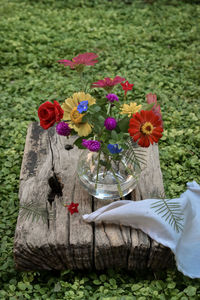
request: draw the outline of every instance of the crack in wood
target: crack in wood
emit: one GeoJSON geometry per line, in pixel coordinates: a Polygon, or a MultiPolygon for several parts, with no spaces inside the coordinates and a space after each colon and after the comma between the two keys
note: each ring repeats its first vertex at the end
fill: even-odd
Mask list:
{"type": "MultiPolygon", "coordinates": [[[[70,221],[71,217],[69,211],[68,213],[69,216],[68,221],[68,243],[70,247],[70,250],[71,262],[73,266],[73,269],[76,269],[77,267],[75,259],[74,260],[75,254],[74,247],[71,246],[70,239],[70,221]]],[[[71,202],[74,202],[75,186],[75,182],[73,182],[73,187],[71,193],[71,202]]]]}
{"type": "Polygon", "coordinates": [[[128,266],[127,261],[128,263],[128,258],[129,254],[128,256],[129,250],[129,237],[127,237],[127,241],[126,241],[124,236],[123,233],[123,232],[127,234],[127,227],[123,226],[124,225],[119,225],[119,229],[121,234],[121,236],[123,243],[124,248],[124,252],[126,252],[126,260],[125,258],[126,263],[126,267],[128,266]]]}
{"type": "Polygon", "coordinates": [[[50,228],[50,220],[49,213],[47,205],[47,201],[46,203],[46,207],[47,215],[47,221],[48,231],[50,228]]]}
{"type": "MultiPolygon", "coordinates": [[[[22,252],[27,253],[29,254],[27,255],[31,257],[31,262],[36,265],[38,269],[39,268],[42,266],[45,266],[52,267],[47,265],[49,264],[46,262],[46,257],[47,257],[46,255],[42,255],[43,253],[44,252],[40,249],[36,248],[35,247],[33,252],[33,249],[30,244],[26,242],[25,247],[26,245],[26,249],[22,249],[22,252]],[[37,254],[39,253],[40,255],[37,254]]],[[[49,258],[48,261],[49,263],[49,258]]]]}
{"type": "Polygon", "coordinates": [[[130,244],[127,252],[127,255],[126,268],[129,269],[129,260],[131,252],[132,245],[131,232],[131,228],[129,228],[129,240],[130,244]]]}
{"type": "Polygon", "coordinates": [[[149,238],[149,249],[146,262],[147,267],[150,267],[150,263],[152,254],[152,249],[153,251],[152,246],[152,240],[153,239],[149,238]]]}
{"type": "Polygon", "coordinates": [[[61,180],[57,175],[54,170],[54,155],[52,147],[51,140],[49,136],[48,134],[48,136],[49,142],[51,155],[52,161],[52,168],[53,176],[52,176],[48,179],[48,183],[51,189],[50,193],[48,195],[48,200],[51,205],[52,205],[52,203],[55,199],[56,196],[61,197],[62,197],[63,194],[62,193],[63,186],[61,182],[61,180]]]}
{"type": "MultiPolygon", "coordinates": [[[[110,247],[106,249],[107,255],[107,257],[106,257],[108,260],[107,264],[108,266],[110,262],[112,267],[113,266],[113,262],[115,261],[113,261],[115,256],[113,255],[114,249],[113,245],[112,244],[108,234],[106,230],[106,227],[109,226],[111,225],[109,224],[106,226],[106,223],[102,222],[103,230],[105,234],[110,246],[108,246],[110,247]]],[[[104,254],[104,258],[105,260],[105,256],[104,254]]]]}

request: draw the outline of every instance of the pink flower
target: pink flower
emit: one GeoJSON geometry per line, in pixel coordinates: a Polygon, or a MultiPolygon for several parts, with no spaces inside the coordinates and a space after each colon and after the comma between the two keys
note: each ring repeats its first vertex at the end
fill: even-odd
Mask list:
{"type": "Polygon", "coordinates": [[[154,94],[150,93],[146,95],[146,99],[148,104],[155,103],[157,104],[157,98],[156,94],[154,94]]]}
{"type": "Polygon", "coordinates": [[[92,84],[92,88],[103,88],[108,91],[109,91],[116,85],[120,83],[126,79],[119,76],[117,76],[113,79],[112,79],[108,77],[107,77],[102,80],[100,80],[92,84]]]}
{"type": "Polygon", "coordinates": [[[85,52],[87,53],[80,54],[72,59],[72,61],[68,60],[59,60],[58,62],[62,64],[64,64],[64,66],[70,66],[71,69],[76,69],[74,68],[80,65],[86,66],[87,65],[93,65],[99,61],[96,59],[98,56],[97,54],[93,53],[89,53],[85,52]]]}
{"type": "Polygon", "coordinates": [[[154,94],[150,93],[146,95],[146,99],[148,104],[154,103],[156,104],[152,107],[152,111],[158,116],[162,123],[162,128],[163,126],[162,116],[161,112],[160,105],[157,104],[157,98],[156,94],[154,94]]]}

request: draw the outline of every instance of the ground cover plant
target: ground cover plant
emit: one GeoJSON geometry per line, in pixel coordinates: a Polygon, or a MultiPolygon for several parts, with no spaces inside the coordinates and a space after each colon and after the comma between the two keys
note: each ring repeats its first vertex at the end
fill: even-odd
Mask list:
{"type": "Polygon", "coordinates": [[[0,299],[141,299],[199,299],[200,295],[199,280],[188,279],[174,269],[166,272],[131,272],[115,271],[77,273],[68,270],[62,273],[48,272],[20,273],[15,270],[12,253],[13,240],[19,205],[18,196],[19,176],[27,128],[30,121],[38,121],[37,107],[46,100],[63,98],[67,94],[71,94],[77,90],[77,80],[73,81],[74,75],[55,62],[60,59],[70,59],[79,53],[95,52],[102,58],[95,67],[100,79],[109,76],[121,75],[134,84],[133,100],[139,103],[143,101],[148,93],[156,93],[163,115],[165,131],[159,145],[161,166],[163,174],[166,195],[171,198],[178,197],[185,189],[187,181],[195,180],[200,184],[200,149],[200,124],[199,120],[200,110],[199,100],[200,88],[199,83],[200,73],[199,69],[200,53],[198,18],[200,11],[200,6],[197,1],[145,1],[67,0],[48,1],[20,0],[0,0],[0,62],[1,66],[0,107],[1,128],[0,151],[1,172],[0,177],[0,221],[0,299]]]}

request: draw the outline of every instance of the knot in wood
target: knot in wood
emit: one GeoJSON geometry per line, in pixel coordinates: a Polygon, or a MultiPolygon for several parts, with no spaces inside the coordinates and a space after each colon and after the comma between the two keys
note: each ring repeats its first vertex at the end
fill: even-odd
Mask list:
{"type": "Polygon", "coordinates": [[[62,196],[62,185],[59,179],[56,175],[55,173],[53,176],[48,179],[48,183],[51,189],[51,190],[48,196],[48,200],[50,203],[51,205],[54,200],[56,195],[60,197],[62,196]]]}
{"type": "Polygon", "coordinates": [[[73,149],[73,145],[67,144],[65,146],[65,150],[69,150],[68,151],[72,149],[73,149]]]}

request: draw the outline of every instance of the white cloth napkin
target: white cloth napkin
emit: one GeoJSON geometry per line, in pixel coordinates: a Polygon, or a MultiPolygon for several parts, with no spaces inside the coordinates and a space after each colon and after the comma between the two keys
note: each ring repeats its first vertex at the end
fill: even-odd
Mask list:
{"type": "Polygon", "coordinates": [[[134,228],[140,229],[147,234],[153,239],[167,247],[171,248],[171,249],[174,254],[178,270],[182,272],[183,274],[192,278],[200,278],[200,186],[195,181],[187,183],[187,190],[179,198],[170,200],[180,204],[181,210],[183,217],[182,226],[183,224],[183,230],[178,232],[163,218],[150,207],[159,199],[148,199],[140,201],[121,200],[113,202],[112,203],[101,208],[90,214],[83,215],[83,219],[87,222],[101,223],[101,222],[125,225],[134,228]]]}

